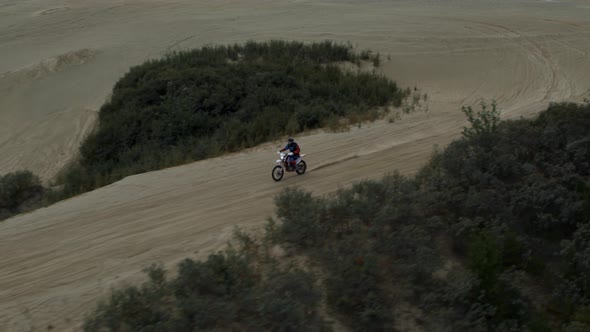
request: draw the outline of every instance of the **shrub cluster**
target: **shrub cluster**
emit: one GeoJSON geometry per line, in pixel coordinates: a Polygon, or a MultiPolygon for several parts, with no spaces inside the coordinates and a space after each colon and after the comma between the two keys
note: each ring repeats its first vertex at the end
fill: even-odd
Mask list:
{"type": "Polygon", "coordinates": [[[267,42],[251,42],[241,45],[215,46],[174,53],[160,60],[150,61],[132,68],[114,87],[111,100],[100,109],[98,129],[85,140],[80,149],[80,161],[63,174],[64,196],[70,196],[108,184],[129,175],[214,156],[224,152],[239,150],[289,134],[324,126],[333,127],[339,118],[349,116],[357,118],[364,114],[374,114],[377,107],[400,106],[408,91],[399,89],[396,83],[374,72],[346,70],[342,64],[377,59],[379,55],[355,53],[351,46],[325,42],[308,44],[299,42],[271,41],[267,42]]]}
{"type": "Polygon", "coordinates": [[[3,176],[0,175],[0,220],[8,218],[14,215],[32,210],[41,206],[44,189],[41,184],[40,179],[35,175],[29,171],[16,171],[18,172],[9,173],[3,176]]]}
{"type": "Polygon", "coordinates": [[[411,291],[404,295],[406,299],[418,298],[430,282],[430,276],[439,264],[439,259],[435,254],[434,238],[429,229],[438,224],[428,219],[419,207],[420,197],[416,181],[399,175],[391,175],[380,181],[367,181],[356,184],[350,189],[340,191],[328,198],[314,198],[310,194],[297,189],[288,189],[276,197],[277,215],[280,220],[274,238],[280,243],[294,244],[306,254],[324,270],[327,302],[336,313],[347,318],[347,324],[357,330],[393,330],[395,325],[392,309],[399,300],[392,289],[412,283],[411,291]]]}
{"type": "Polygon", "coordinates": [[[424,312],[414,323],[432,331],[587,331],[590,327],[590,130],[590,105],[556,104],[533,120],[500,121],[496,107],[482,109],[477,115],[465,109],[472,126],[443,152],[436,152],[431,161],[414,178],[393,174],[380,181],[365,181],[327,197],[319,198],[298,189],[288,189],[276,197],[278,222],[268,223],[266,239],[284,246],[295,246],[321,273],[313,275],[293,267],[286,268],[271,259],[253,264],[249,240],[240,250],[211,256],[206,262],[185,261],[180,266],[178,278],[167,282],[161,269],[151,269],[149,282],[143,286],[114,292],[109,302],[100,306],[85,324],[88,331],[225,329],[290,330],[319,330],[328,328],[317,312],[321,294],[316,286],[320,281],[328,309],[354,330],[400,330],[395,313],[399,306],[415,306],[424,312]]]}
{"type": "Polygon", "coordinates": [[[420,322],[430,330],[467,331],[525,330],[544,331],[560,329],[571,330],[589,329],[590,273],[590,105],[555,104],[532,120],[500,121],[497,106],[485,107],[476,115],[471,109],[463,109],[473,126],[466,129],[464,137],[454,142],[443,152],[436,152],[431,161],[412,179],[393,174],[380,181],[361,182],[328,198],[315,198],[303,191],[290,188],[276,198],[279,221],[275,237],[279,242],[293,244],[324,269],[328,304],[337,313],[349,318],[348,324],[356,330],[395,330],[394,310],[399,303],[413,303],[427,313],[420,322]]]}
{"type": "Polygon", "coordinates": [[[309,259],[307,266],[320,271],[313,275],[300,269],[285,266],[268,257],[253,264],[253,242],[242,236],[243,245],[239,250],[211,256],[206,262],[185,261],[180,265],[178,277],[167,282],[161,269],[151,269],[149,283],[116,292],[88,318],[85,326],[88,331],[108,330],[177,331],[200,329],[309,331],[329,328],[318,314],[321,293],[315,285],[321,284],[328,311],[341,318],[342,323],[356,331],[384,331],[403,330],[398,321],[397,309],[412,306],[423,310],[414,323],[428,331],[587,331],[590,327],[590,129],[590,105],[556,104],[533,120],[499,121],[499,114],[495,106],[469,118],[473,128],[442,152],[436,151],[430,161],[414,178],[393,174],[379,181],[363,181],[327,197],[317,197],[296,188],[287,189],[275,198],[278,221],[271,220],[266,228],[266,241],[294,249],[309,259]]]}
{"type": "Polygon", "coordinates": [[[167,278],[165,269],[154,265],[146,270],[149,280],[138,287],[133,286],[113,291],[110,297],[101,303],[87,318],[84,325],[84,331],[179,331],[211,330],[270,331],[327,331],[331,329],[319,315],[320,294],[315,285],[315,278],[309,273],[292,265],[281,264],[272,258],[259,256],[243,245],[237,250],[231,249],[210,256],[206,261],[200,262],[187,259],[179,264],[177,276],[171,279],[167,278]]]}
{"type": "Polygon", "coordinates": [[[307,192],[291,187],[276,197],[277,217],[266,226],[266,240],[292,248],[310,260],[306,264],[321,272],[313,275],[298,269],[281,269],[279,263],[265,269],[248,261],[248,246],[230,254],[213,256],[203,263],[187,261],[181,265],[179,277],[171,282],[162,281],[161,272],[152,272],[151,283],[144,287],[115,292],[109,304],[102,306],[87,322],[87,329],[127,330],[242,329],[283,330],[305,330],[327,328],[316,312],[321,292],[330,312],[340,318],[343,324],[357,331],[389,331],[401,329],[396,312],[409,306],[421,309],[414,324],[430,331],[588,331],[590,326],[590,105],[554,104],[533,120],[500,121],[497,107],[484,107],[478,115],[464,108],[472,125],[462,138],[450,144],[445,151],[434,153],[432,160],[413,177],[390,175],[379,181],[364,181],[326,197],[314,197],[307,192]]]}

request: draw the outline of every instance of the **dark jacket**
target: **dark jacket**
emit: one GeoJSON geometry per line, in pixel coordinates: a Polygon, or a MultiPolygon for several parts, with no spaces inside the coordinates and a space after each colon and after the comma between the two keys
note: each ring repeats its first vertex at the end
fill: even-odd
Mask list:
{"type": "Polygon", "coordinates": [[[288,143],[284,148],[279,151],[283,151],[288,150],[291,152],[295,155],[299,155],[300,152],[300,148],[296,142],[292,142],[294,143],[288,143]]]}

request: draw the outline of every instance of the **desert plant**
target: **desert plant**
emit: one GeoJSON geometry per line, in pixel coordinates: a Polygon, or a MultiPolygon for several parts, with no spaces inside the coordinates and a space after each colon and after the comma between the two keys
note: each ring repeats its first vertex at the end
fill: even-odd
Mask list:
{"type": "Polygon", "coordinates": [[[67,197],[105,185],[129,175],[180,164],[250,147],[282,136],[320,127],[335,118],[368,114],[375,119],[374,111],[377,107],[400,106],[406,94],[390,79],[375,73],[346,71],[335,63],[356,62],[363,58],[378,62],[379,55],[373,56],[371,52],[356,53],[350,46],[330,42],[312,43],[290,42],[273,40],[268,42],[249,42],[240,45],[208,46],[190,51],[174,52],[159,60],[152,60],[133,68],[115,84],[111,100],[101,107],[99,114],[99,128],[81,144],[79,162],[71,166],[60,179],[64,186],[63,196],[67,197]]]}
{"type": "Polygon", "coordinates": [[[42,205],[44,189],[39,178],[30,171],[16,171],[0,177],[0,220],[7,218],[16,214],[32,210],[42,205]]]}
{"type": "Polygon", "coordinates": [[[463,106],[461,110],[466,115],[471,127],[464,127],[463,134],[466,137],[472,137],[479,134],[494,132],[500,122],[500,112],[495,101],[492,101],[491,106],[491,110],[485,102],[481,100],[480,104],[481,110],[475,112],[471,106],[463,106]]]}

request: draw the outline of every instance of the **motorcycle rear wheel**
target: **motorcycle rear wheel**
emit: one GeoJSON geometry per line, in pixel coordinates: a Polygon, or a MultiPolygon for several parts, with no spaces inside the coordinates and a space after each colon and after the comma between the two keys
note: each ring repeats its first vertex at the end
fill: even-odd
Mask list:
{"type": "Polygon", "coordinates": [[[299,175],[301,175],[305,173],[307,167],[305,161],[301,160],[299,164],[297,165],[296,172],[299,175]]]}

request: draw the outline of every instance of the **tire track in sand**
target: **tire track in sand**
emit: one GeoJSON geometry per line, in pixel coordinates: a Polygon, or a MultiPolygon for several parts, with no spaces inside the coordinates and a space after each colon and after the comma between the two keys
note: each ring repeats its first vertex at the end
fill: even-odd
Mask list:
{"type": "MultiPolygon", "coordinates": [[[[540,70],[534,72],[541,74],[544,78],[544,84],[546,88],[543,95],[542,102],[567,99],[574,95],[575,88],[572,83],[564,74],[557,63],[553,59],[550,53],[542,44],[535,40],[538,37],[528,37],[516,30],[502,25],[481,21],[476,21],[462,20],[475,24],[483,29],[479,31],[485,33],[491,36],[500,36],[504,40],[513,42],[515,46],[520,47],[528,56],[531,63],[537,66],[540,70]]],[[[527,77],[527,85],[522,87],[505,102],[509,103],[521,98],[525,91],[531,88],[533,81],[531,77],[527,77]]],[[[527,70],[527,76],[530,75],[530,70],[527,70]]]]}

